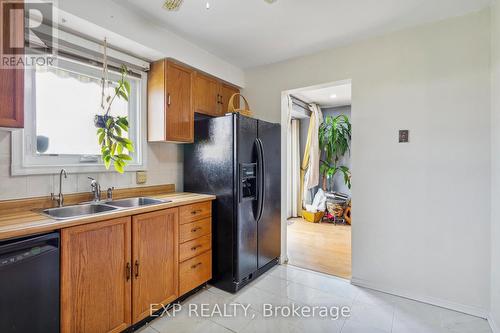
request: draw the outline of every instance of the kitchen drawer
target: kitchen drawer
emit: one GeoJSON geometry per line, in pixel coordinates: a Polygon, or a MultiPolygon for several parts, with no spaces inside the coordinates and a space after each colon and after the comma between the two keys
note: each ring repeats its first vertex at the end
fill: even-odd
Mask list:
{"type": "Polygon", "coordinates": [[[202,219],[207,218],[211,216],[211,205],[212,205],[211,201],[202,202],[190,205],[182,206],[180,208],[180,216],[179,220],[180,224],[183,224],[202,219]]]}
{"type": "Polygon", "coordinates": [[[201,220],[184,224],[179,227],[179,243],[183,243],[211,233],[211,218],[201,220]]]}
{"type": "Polygon", "coordinates": [[[184,262],[180,264],[179,273],[179,295],[182,295],[188,292],[202,284],[210,280],[212,276],[212,252],[208,251],[198,256],[184,262]]]}
{"type": "Polygon", "coordinates": [[[179,261],[181,262],[201,254],[206,251],[211,249],[211,234],[209,234],[190,241],[184,243],[179,245],[179,261]]]}

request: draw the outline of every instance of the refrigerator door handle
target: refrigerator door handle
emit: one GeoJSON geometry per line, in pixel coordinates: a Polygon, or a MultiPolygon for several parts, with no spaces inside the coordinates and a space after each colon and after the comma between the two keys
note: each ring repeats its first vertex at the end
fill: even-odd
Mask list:
{"type": "Polygon", "coordinates": [[[258,137],[256,140],[257,150],[258,180],[258,212],[256,220],[258,223],[262,217],[264,204],[265,196],[265,174],[264,169],[265,171],[264,164],[264,150],[262,142],[258,137]]]}

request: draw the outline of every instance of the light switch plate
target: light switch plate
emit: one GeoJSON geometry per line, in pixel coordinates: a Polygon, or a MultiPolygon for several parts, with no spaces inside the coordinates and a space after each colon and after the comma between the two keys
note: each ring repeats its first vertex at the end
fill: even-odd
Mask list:
{"type": "Polygon", "coordinates": [[[136,184],[145,184],[147,181],[147,172],[145,171],[137,171],[136,174],[136,184]]]}
{"type": "Polygon", "coordinates": [[[409,130],[399,130],[399,143],[408,143],[409,141],[409,130]]]}

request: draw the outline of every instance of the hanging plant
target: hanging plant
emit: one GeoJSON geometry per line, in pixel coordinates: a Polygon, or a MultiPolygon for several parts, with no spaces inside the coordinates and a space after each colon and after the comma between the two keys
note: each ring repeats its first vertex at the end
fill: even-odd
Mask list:
{"type": "Polygon", "coordinates": [[[103,75],[101,81],[102,92],[101,95],[101,114],[95,116],[94,123],[97,128],[97,133],[98,143],[101,149],[102,157],[104,164],[107,170],[112,165],[117,172],[123,173],[126,166],[133,158],[129,155],[134,152],[134,147],[132,141],[128,139],[127,135],[129,128],[128,117],[114,116],[110,114],[112,105],[116,98],[124,100],[128,102],[131,90],[130,82],[127,79],[128,70],[126,66],[122,65],[120,70],[121,78],[110,94],[109,86],[111,83],[108,78],[107,49],[107,42],[105,38],[104,44],[103,75]]]}

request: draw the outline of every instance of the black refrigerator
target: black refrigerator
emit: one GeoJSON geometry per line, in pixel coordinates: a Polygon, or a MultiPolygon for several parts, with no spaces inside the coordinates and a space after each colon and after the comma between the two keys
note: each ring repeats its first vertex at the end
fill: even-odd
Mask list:
{"type": "Polygon", "coordinates": [[[229,114],[224,117],[196,119],[194,143],[186,145],[184,151],[184,191],[211,194],[218,196],[213,204],[212,223],[212,252],[213,256],[212,283],[219,288],[231,292],[235,292],[255,278],[278,263],[280,255],[281,215],[281,140],[280,125],[267,122],[235,114],[229,114]]]}

